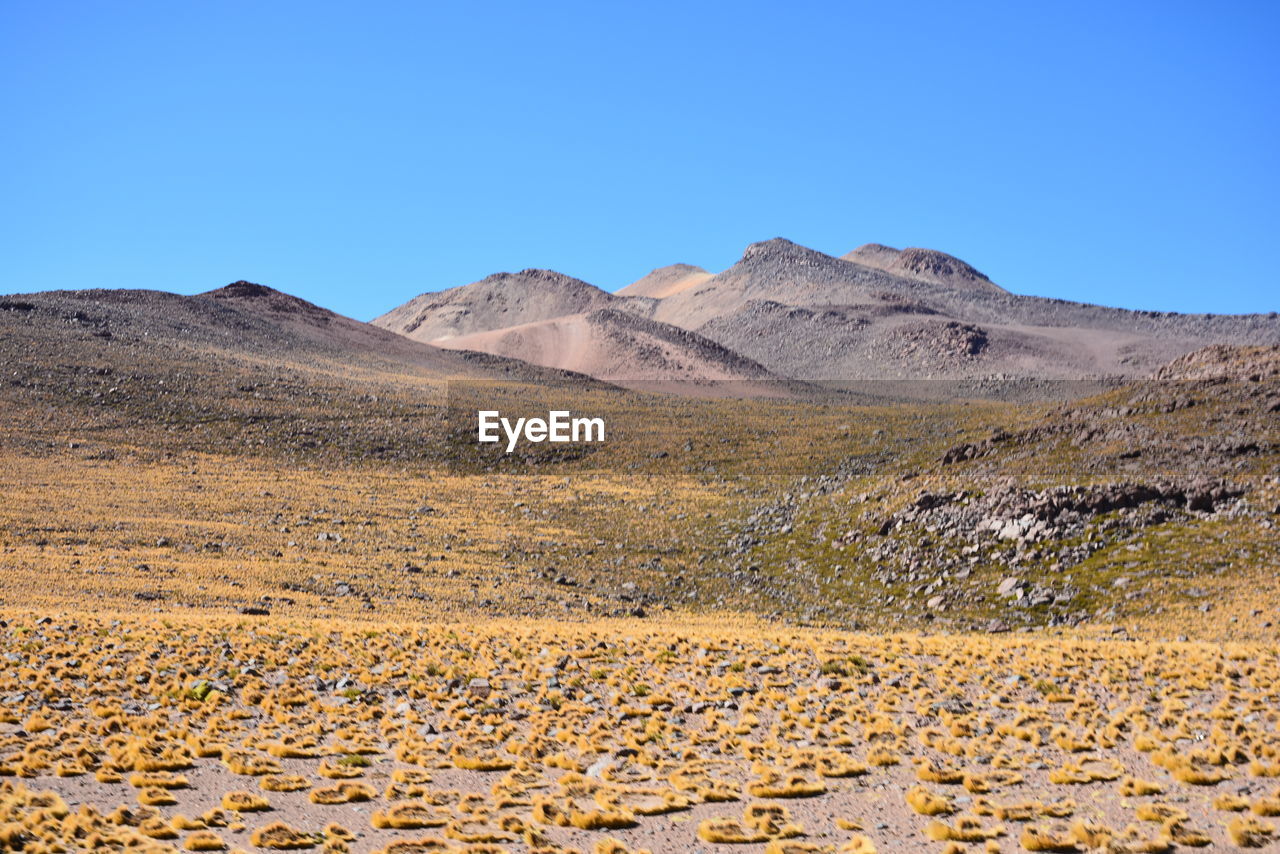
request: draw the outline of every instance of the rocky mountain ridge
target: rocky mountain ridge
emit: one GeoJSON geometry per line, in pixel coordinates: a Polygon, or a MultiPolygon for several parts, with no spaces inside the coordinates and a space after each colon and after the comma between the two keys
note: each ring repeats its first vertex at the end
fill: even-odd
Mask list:
{"type": "MultiPolygon", "coordinates": [[[[494,275],[473,284],[418,297],[375,320],[375,324],[423,342],[441,344],[464,334],[491,333],[463,343],[483,349],[500,345],[502,354],[539,363],[544,352],[561,352],[568,347],[541,340],[538,352],[512,348],[513,336],[493,333],[604,308],[667,326],[662,337],[675,338],[679,329],[694,332],[779,377],[815,381],[926,378],[1044,377],[1049,378],[1137,377],[1204,345],[1280,344],[1280,319],[1276,314],[1214,315],[1129,310],[1011,293],[962,260],[935,250],[866,244],[840,258],[779,238],[748,245],[738,262],[716,275],[687,263],[658,268],[614,294],[549,270],[494,275]]],[[[629,360],[613,351],[604,363],[576,360],[575,368],[602,379],[616,379],[616,365],[629,360]]],[[[723,373],[723,362],[717,360],[699,370],[706,378],[723,373]]],[[[646,361],[638,355],[629,364],[642,367],[646,361]]]]}

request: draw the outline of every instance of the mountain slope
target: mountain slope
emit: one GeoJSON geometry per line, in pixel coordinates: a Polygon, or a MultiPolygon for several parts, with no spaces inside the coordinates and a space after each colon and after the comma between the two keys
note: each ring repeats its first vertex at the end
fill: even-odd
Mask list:
{"type": "Polygon", "coordinates": [[[730,313],[713,319],[697,329],[701,334],[767,366],[777,375],[814,380],[903,379],[1009,376],[1061,379],[1138,374],[1148,366],[1168,361],[1197,345],[1186,340],[1095,328],[974,323],[912,303],[899,304],[795,306],[768,300],[750,300],[730,313]]]}
{"type": "MultiPolygon", "coordinates": [[[[182,328],[184,335],[200,340],[214,334],[219,327],[228,325],[239,332],[230,349],[255,352],[263,348],[283,354],[288,360],[304,359],[316,366],[335,360],[342,372],[356,364],[398,372],[413,368],[426,377],[485,376],[490,372],[482,358],[466,357],[413,341],[384,329],[337,314],[296,297],[253,283],[241,281],[192,297],[177,297],[178,303],[167,299],[166,315],[176,307],[189,318],[182,328]]],[[[495,361],[491,366],[500,373],[524,369],[516,364],[500,365],[495,361]]],[[[143,322],[155,324],[153,317],[143,322]]]]}
{"type": "Polygon", "coordinates": [[[442,340],[441,346],[489,353],[523,359],[539,365],[581,373],[623,385],[635,382],[696,382],[771,379],[766,369],[694,332],[612,309],[598,310],[442,340]]]}

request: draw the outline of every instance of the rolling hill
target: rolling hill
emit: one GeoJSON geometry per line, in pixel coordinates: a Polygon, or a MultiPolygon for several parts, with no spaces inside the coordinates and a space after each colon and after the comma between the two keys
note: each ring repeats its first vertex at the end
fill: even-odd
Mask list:
{"type": "Polygon", "coordinates": [[[6,441],[32,450],[52,447],[54,440],[95,444],[104,454],[119,451],[154,453],[180,436],[184,446],[218,452],[231,448],[310,453],[328,448],[337,456],[417,457],[438,451],[430,437],[451,380],[599,385],[587,378],[489,354],[443,350],[337,314],[271,288],[242,281],[194,297],[149,290],[92,290],[47,292],[0,297],[0,359],[7,367],[0,403],[10,416],[3,428],[6,441]]]}

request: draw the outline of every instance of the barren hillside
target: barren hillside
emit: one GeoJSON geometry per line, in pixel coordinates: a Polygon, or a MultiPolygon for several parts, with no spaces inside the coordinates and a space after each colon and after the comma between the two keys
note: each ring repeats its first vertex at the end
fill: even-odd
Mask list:
{"type": "Polygon", "coordinates": [[[86,290],[0,296],[0,360],[7,366],[0,401],[12,416],[5,428],[10,441],[33,448],[50,447],[51,437],[79,443],[92,436],[105,454],[114,444],[135,445],[138,434],[182,436],[192,447],[217,451],[230,447],[264,449],[287,453],[375,454],[394,458],[434,452],[429,432],[449,379],[594,384],[590,379],[488,354],[442,350],[340,315],[261,285],[239,282],[195,297],[143,290],[86,290]]]}
{"type": "Polygon", "coordinates": [[[581,373],[625,385],[631,382],[696,382],[767,379],[771,375],[759,365],[694,332],[609,308],[485,332],[481,332],[437,341],[443,347],[477,351],[522,359],[534,364],[581,373]]]}

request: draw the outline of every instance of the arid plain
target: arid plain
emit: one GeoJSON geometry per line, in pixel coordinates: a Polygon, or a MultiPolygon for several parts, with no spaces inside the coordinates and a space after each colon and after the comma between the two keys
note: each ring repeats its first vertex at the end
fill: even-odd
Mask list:
{"type": "MultiPolygon", "coordinates": [[[[1013,377],[935,388],[911,382],[820,387],[772,366],[691,378],[701,393],[646,391],[506,356],[436,348],[245,282],[202,296],[96,291],[0,297],[0,490],[0,848],[28,851],[131,850],[582,852],[1160,851],[1275,846],[1280,805],[1280,347],[1194,341],[1159,366],[1078,385],[1013,377]],[[611,423],[613,440],[577,453],[476,454],[464,422],[481,399],[516,408],[566,401],[611,423]],[[750,396],[723,393],[726,377],[749,385],[750,396]]],[[[634,329],[729,365],[745,365],[701,340],[645,325],[634,329]]]]}

